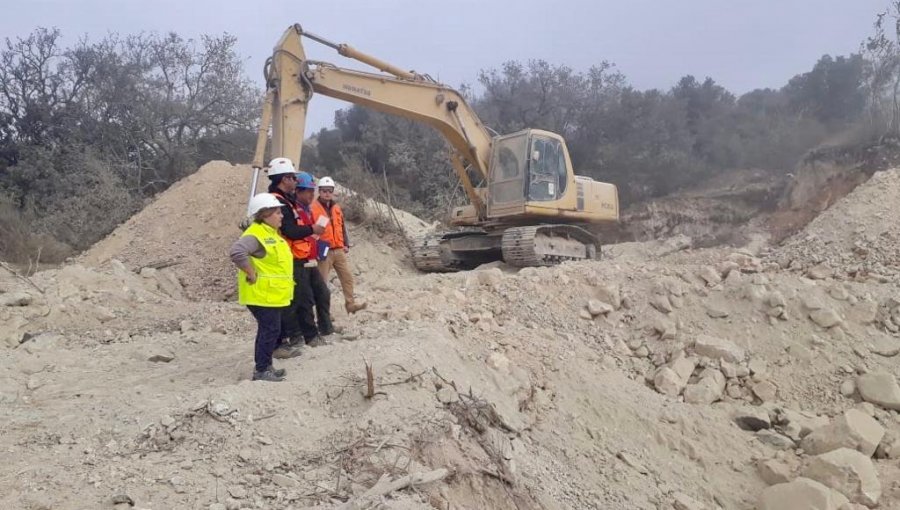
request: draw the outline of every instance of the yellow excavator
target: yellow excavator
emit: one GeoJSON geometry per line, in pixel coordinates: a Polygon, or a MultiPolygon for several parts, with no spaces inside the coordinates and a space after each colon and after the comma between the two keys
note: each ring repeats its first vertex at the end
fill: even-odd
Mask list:
{"type": "Polygon", "coordinates": [[[287,157],[297,165],[300,161],[309,102],[316,93],[425,123],[438,130],[450,145],[450,161],[471,203],[451,210],[450,223],[458,230],[416,238],[412,250],[414,266],[423,271],[458,271],[499,259],[518,267],[552,265],[566,261],[599,258],[599,239],[584,226],[618,222],[619,209],[617,187],[575,174],[564,139],[557,134],[533,128],[504,135],[492,135],[460,93],[424,74],[404,70],[346,45],[334,43],[305,30],[297,23],[286,30],[264,68],[267,89],[253,164],[254,172],[250,196],[254,196],[271,127],[271,157],[287,157]],[[382,73],[364,72],[307,59],[302,42],[304,37],[335,49],[341,55],[373,67],[382,73]]]}

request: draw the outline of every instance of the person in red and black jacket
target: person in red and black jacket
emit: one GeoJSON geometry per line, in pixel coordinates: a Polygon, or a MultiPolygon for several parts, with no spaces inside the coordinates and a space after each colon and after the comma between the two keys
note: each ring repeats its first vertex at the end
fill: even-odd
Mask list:
{"type": "Polygon", "coordinates": [[[269,191],[284,204],[282,210],[284,217],[280,231],[290,244],[294,260],[295,295],[284,317],[284,333],[289,339],[289,346],[294,347],[304,344],[314,347],[326,344],[322,337],[334,333],[330,312],[330,292],[317,267],[317,244],[314,235],[320,235],[325,228],[317,224],[310,206],[315,194],[315,182],[311,176],[304,172],[295,173],[292,162],[287,158],[277,158],[270,162],[268,174],[270,181],[269,191]]]}

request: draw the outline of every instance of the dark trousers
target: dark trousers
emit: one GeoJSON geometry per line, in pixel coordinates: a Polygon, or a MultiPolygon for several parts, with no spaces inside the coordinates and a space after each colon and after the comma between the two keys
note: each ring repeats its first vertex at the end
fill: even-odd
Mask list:
{"type": "Polygon", "coordinates": [[[255,343],[255,371],[262,372],[272,365],[272,361],[273,353],[278,343],[282,324],[282,315],[284,308],[265,307],[252,305],[248,305],[248,308],[253,315],[257,322],[257,333],[255,343]]]}
{"type": "Polygon", "coordinates": [[[317,267],[304,267],[305,261],[294,260],[294,274],[295,284],[293,300],[283,315],[284,324],[282,337],[292,337],[300,333],[307,342],[311,341],[321,332],[330,332],[333,328],[330,313],[330,292],[317,267]]]}

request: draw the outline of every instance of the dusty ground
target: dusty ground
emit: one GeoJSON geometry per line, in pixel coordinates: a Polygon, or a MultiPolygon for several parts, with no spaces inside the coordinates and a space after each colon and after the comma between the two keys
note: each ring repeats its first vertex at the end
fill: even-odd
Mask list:
{"type": "MultiPolygon", "coordinates": [[[[410,269],[399,239],[354,226],[351,256],[370,309],[349,318],[339,311],[335,321],[343,328],[332,343],[280,364],[289,371],[287,383],[251,383],[253,319],[228,298],[233,275],[224,253],[236,234],[247,169],[214,163],[166,193],[76,263],[35,275],[32,284],[0,273],[0,447],[5,453],[0,472],[0,508],[113,508],[117,500],[141,509],[342,508],[450,508],[755,509],[773,477],[758,464],[782,466],[785,480],[804,474],[812,458],[803,439],[848,409],[860,409],[884,430],[872,460],[880,485],[879,508],[900,508],[900,418],[890,403],[864,404],[855,385],[862,374],[898,375],[900,300],[893,236],[900,214],[887,195],[900,183],[898,171],[884,172],[840,201],[829,224],[814,223],[782,247],[696,250],[685,237],[607,247],[605,260],[518,271],[500,264],[465,273],[421,276],[410,269]],[[756,433],[739,428],[736,416],[761,415],[772,427],[756,433]],[[865,260],[877,260],[879,270],[848,272],[865,241],[865,260]],[[375,395],[366,399],[365,364],[373,366],[375,395]],[[819,241],[835,248],[823,263],[819,241]],[[170,259],[181,263],[158,269],[146,269],[170,259]]],[[[402,219],[409,229],[425,228],[410,218],[402,219]]]]}

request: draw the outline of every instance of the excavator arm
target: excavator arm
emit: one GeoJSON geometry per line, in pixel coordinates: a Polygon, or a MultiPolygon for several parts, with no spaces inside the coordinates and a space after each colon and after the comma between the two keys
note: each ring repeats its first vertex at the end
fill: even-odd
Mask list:
{"type": "Polygon", "coordinates": [[[472,182],[467,169],[471,168],[482,183],[488,180],[492,136],[465,100],[458,92],[423,75],[401,69],[363,53],[345,44],[336,44],[304,31],[296,23],[283,34],[265,68],[267,90],[253,164],[257,172],[264,166],[263,160],[270,127],[273,157],[287,157],[299,165],[305,132],[306,117],[310,99],[317,93],[424,123],[436,128],[451,146],[453,167],[479,216],[484,218],[486,211],[483,195],[472,182]],[[307,60],[302,42],[304,36],[336,49],[340,54],[364,63],[388,74],[371,73],[342,68],[329,63],[307,60]]]}

